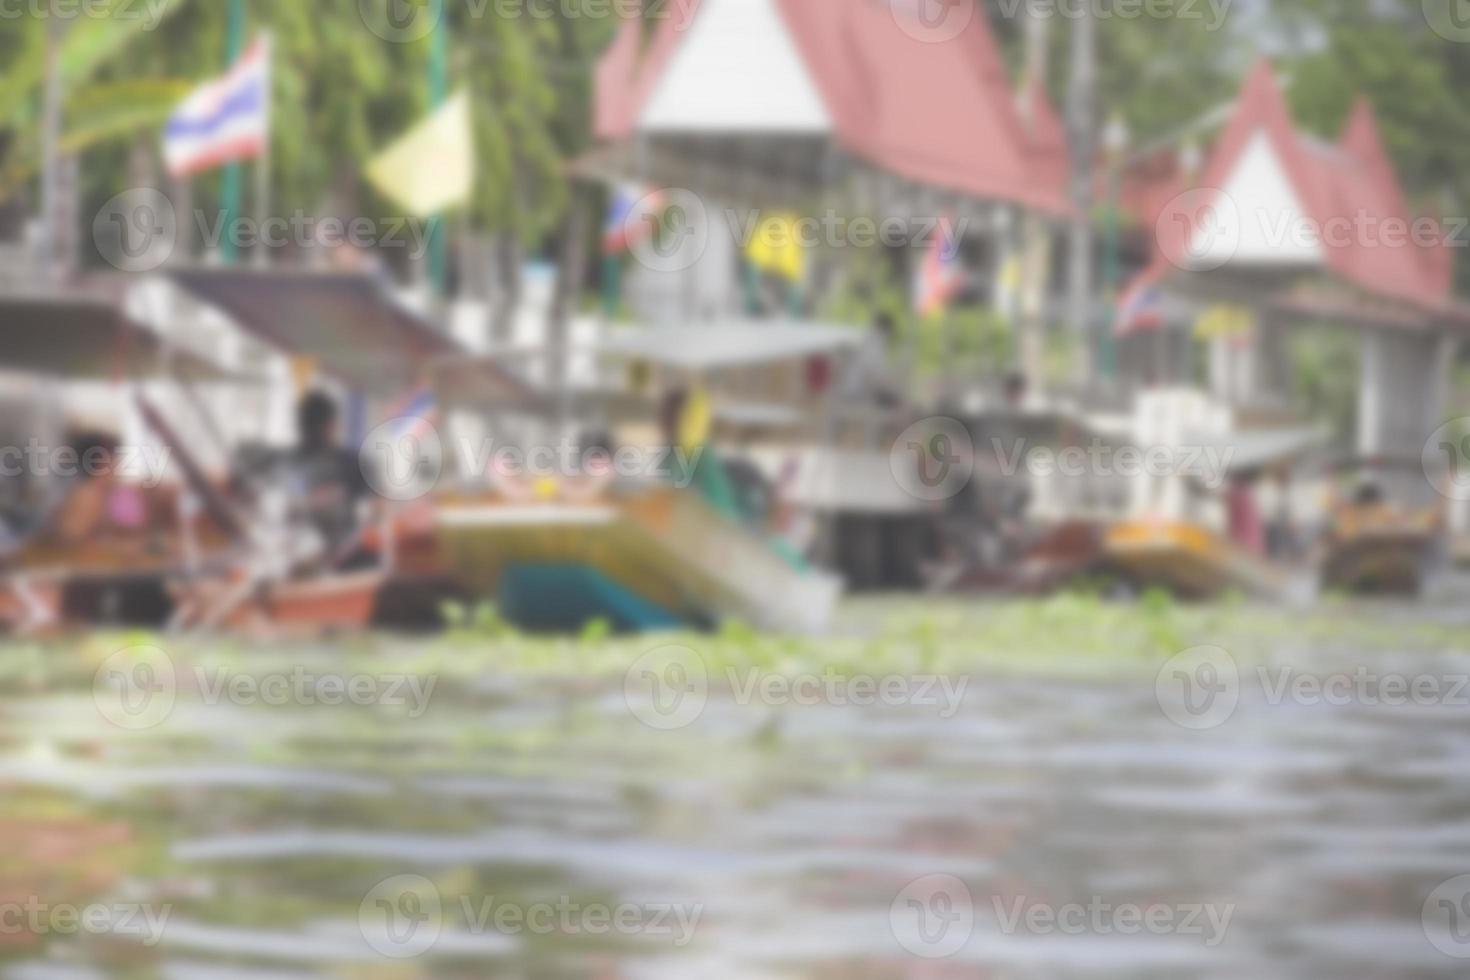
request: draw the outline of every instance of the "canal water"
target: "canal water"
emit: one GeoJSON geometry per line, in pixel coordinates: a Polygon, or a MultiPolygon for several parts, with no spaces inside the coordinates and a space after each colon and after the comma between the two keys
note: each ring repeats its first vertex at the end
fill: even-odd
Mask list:
{"type": "Polygon", "coordinates": [[[122,640],[6,651],[0,718],[0,824],[8,843],[0,869],[0,979],[416,977],[719,978],[1451,978],[1469,970],[1470,798],[1470,720],[1462,650],[1302,648],[1285,639],[1266,662],[1236,662],[1211,648],[1084,673],[984,666],[964,675],[803,673],[774,662],[752,671],[699,662],[698,640],[651,648],[624,672],[497,670],[488,638],[472,671],[436,669],[454,658],[434,640],[376,639],[329,649],[238,650],[212,658],[175,649],[149,654],[122,640]]]}

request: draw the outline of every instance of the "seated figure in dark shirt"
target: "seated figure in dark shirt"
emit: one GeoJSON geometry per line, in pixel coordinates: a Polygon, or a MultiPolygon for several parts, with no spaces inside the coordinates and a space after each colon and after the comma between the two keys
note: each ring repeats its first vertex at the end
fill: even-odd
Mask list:
{"type": "Polygon", "coordinates": [[[330,562],[342,558],[344,549],[349,552],[362,522],[360,505],[371,496],[358,454],[340,445],[338,407],[324,392],[314,391],[303,396],[297,407],[298,443],[285,459],[285,483],[293,513],[309,522],[323,536],[330,562]]]}

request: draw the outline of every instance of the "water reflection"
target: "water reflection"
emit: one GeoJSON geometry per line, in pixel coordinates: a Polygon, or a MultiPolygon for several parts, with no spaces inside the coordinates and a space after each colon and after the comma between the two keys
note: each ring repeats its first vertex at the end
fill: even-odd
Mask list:
{"type": "MultiPolygon", "coordinates": [[[[170,908],[156,946],[115,935],[50,935],[2,960],[4,980],[83,980],[112,976],[257,980],[317,977],[930,977],[1462,977],[1464,964],[1435,949],[1420,918],[1423,899],[1441,881],[1470,870],[1470,731],[1463,707],[1279,704],[1248,683],[1230,723],[1195,732],[1170,723],[1154,701],[1151,669],[1127,669],[1105,679],[1027,677],[1013,670],[977,673],[953,718],[923,707],[738,705],[721,689],[695,723],[675,732],[651,730],[629,712],[614,679],[568,685],[505,676],[441,678],[437,699],[420,719],[364,707],[202,705],[185,697],[164,726],[121,735],[99,720],[85,669],[43,691],[10,691],[0,708],[0,775],[9,814],[129,826],[134,844],[112,856],[117,874],[88,893],[170,908]],[[900,897],[925,876],[953,876],[968,893],[964,935],[944,959],[914,955],[900,897]],[[388,957],[364,920],[374,888],[397,875],[430,881],[436,908],[395,895],[376,908],[432,921],[436,940],[420,956],[388,957]],[[1121,929],[1127,909],[1174,916],[1167,930],[1121,929]],[[697,919],[686,944],[654,922],[697,919]],[[594,926],[622,910],[628,928],[594,926]],[[1042,921],[1077,913],[1077,930],[1042,921]],[[523,920],[505,928],[506,908],[523,920]]],[[[1455,661],[1403,651],[1380,667],[1445,672],[1455,661]]],[[[1298,652],[1303,670],[1342,663],[1298,652]]]]}

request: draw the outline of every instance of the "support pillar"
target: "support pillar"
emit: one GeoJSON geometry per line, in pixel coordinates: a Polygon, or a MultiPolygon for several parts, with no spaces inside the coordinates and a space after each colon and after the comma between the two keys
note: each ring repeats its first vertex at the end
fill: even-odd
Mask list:
{"type": "MultiPolygon", "coordinates": [[[[1454,351],[1453,341],[1439,335],[1383,330],[1371,330],[1363,332],[1359,389],[1358,448],[1361,455],[1406,459],[1419,458],[1426,440],[1444,420],[1449,367],[1454,351]]],[[[1389,499],[1411,506],[1433,503],[1433,490],[1417,467],[1398,467],[1381,475],[1379,481],[1389,499]]]]}

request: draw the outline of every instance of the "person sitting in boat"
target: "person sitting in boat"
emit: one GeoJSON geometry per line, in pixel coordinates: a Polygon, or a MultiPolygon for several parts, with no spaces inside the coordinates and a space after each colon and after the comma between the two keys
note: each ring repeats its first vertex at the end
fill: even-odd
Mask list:
{"type": "Polygon", "coordinates": [[[1256,497],[1255,474],[1244,470],[1232,476],[1225,498],[1228,533],[1231,542],[1253,555],[1262,556],[1266,555],[1266,543],[1265,526],[1256,497]]]}
{"type": "Polygon", "coordinates": [[[371,495],[358,454],[340,445],[338,408],[334,400],[324,392],[312,391],[303,396],[297,406],[297,444],[284,460],[284,482],[291,512],[304,517],[323,538],[329,562],[339,567],[349,561],[360,531],[366,522],[365,510],[371,495]]]}
{"type": "Polygon", "coordinates": [[[136,536],[149,527],[149,507],[147,498],[142,488],[122,482],[117,471],[118,442],[112,435],[98,432],[85,432],[70,439],[70,450],[75,459],[76,482],[66,493],[51,521],[51,536],[60,543],[75,544],[109,537],[136,536]]]}
{"type": "Polygon", "coordinates": [[[718,512],[732,519],[743,522],[747,517],[739,503],[739,498],[722,461],[708,440],[710,424],[708,398],[702,391],[679,388],[666,393],[660,409],[660,426],[663,439],[664,463],[661,468],[664,476],[679,487],[687,487],[696,491],[718,512]]]}

